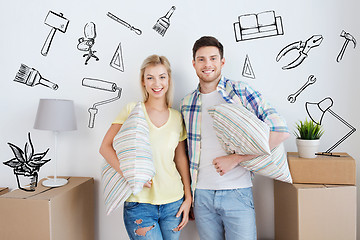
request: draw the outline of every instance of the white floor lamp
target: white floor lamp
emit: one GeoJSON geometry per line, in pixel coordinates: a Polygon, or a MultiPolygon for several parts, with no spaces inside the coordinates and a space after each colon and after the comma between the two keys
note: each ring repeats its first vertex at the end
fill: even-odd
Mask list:
{"type": "Polygon", "coordinates": [[[53,131],[54,135],[54,160],[55,164],[54,169],[54,178],[50,178],[44,181],[43,181],[42,185],[49,187],[59,187],[65,185],[68,181],[62,178],[57,178],[57,141],[58,133],[64,131],[77,130],[75,114],[74,105],[72,100],[54,99],[40,99],[34,126],[35,129],[44,130],[48,130],[53,131]]]}

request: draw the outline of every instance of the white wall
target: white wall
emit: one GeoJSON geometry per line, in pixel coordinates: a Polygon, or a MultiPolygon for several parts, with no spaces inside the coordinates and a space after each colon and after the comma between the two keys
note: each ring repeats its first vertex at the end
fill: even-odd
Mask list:
{"type": "MultiPolygon", "coordinates": [[[[291,133],[294,128],[294,122],[306,118],[305,102],[317,102],[329,96],[335,101],[332,110],[356,128],[360,129],[358,108],[359,98],[359,48],[350,43],[341,62],[334,61],[346,39],[339,36],[343,29],[360,40],[359,17],[360,2],[355,0],[342,1],[326,0],[293,2],[284,0],[270,1],[261,0],[257,1],[234,0],[222,1],[166,1],[80,0],[76,1],[66,0],[40,1],[15,0],[3,2],[0,9],[1,95],[0,107],[2,111],[0,119],[0,158],[1,163],[13,157],[7,142],[23,147],[30,131],[36,151],[40,152],[50,148],[48,158],[53,156],[53,140],[51,132],[32,129],[39,98],[61,98],[74,100],[76,109],[78,131],[60,133],[58,145],[58,174],[70,176],[90,176],[96,179],[96,239],[106,240],[127,239],[122,217],[122,209],[106,217],[99,187],[101,159],[98,149],[103,136],[120,109],[129,101],[140,100],[141,96],[138,82],[138,69],[144,58],[153,53],[166,55],[172,63],[176,88],[175,101],[176,109],[180,99],[197,85],[197,79],[191,64],[191,50],[193,42],[203,35],[214,35],[224,44],[226,62],[224,73],[227,77],[248,82],[255,88],[261,91],[287,120],[291,133]],[[284,35],[239,42],[235,41],[233,24],[240,15],[263,12],[274,9],[276,16],[282,16],[284,35]],[[310,50],[308,58],[299,66],[289,71],[280,68],[297,57],[295,50],[276,63],[275,58],[282,48],[295,41],[304,41],[313,35],[322,35],[324,39],[320,46],[310,50]],[[87,110],[93,103],[114,97],[114,93],[86,87],[81,84],[84,77],[94,78],[113,82],[124,89],[120,100],[99,107],[94,128],[88,128],[89,114],[87,110]],[[37,69],[44,77],[59,84],[59,89],[55,91],[39,85],[32,87],[13,81],[21,63],[37,69]],[[40,53],[41,48],[51,28],[43,23],[49,10],[63,14],[70,22],[65,33],[56,32],[49,53],[45,58],[40,53]],[[93,49],[100,60],[91,59],[88,65],[84,64],[83,52],[77,49],[78,38],[83,37],[83,28],[88,21],[96,23],[97,37],[93,49]],[[159,18],[164,15],[172,5],[177,7],[171,19],[171,25],[163,38],[151,28],[159,18]],[[110,61],[117,46],[121,41],[125,71],[121,72],[109,66],[110,61]],[[316,75],[317,82],[299,95],[295,103],[288,103],[287,96],[303,86],[310,74],[316,75]],[[132,24],[143,31],[142,35],[137,35],[105,15],[109,11],[132,24]],[[242,68],[247,54],[255,73],[256,79],[242,77],[242,68]]],[[[274,239],[274,233],[272,180],[262,177],[256,177],[254,183],[259,239],[274,239]]],[[[337,121],[328,120],[321,146],[323,152],[348,131],[337,121]]],[[[359,130],[338,147],[335,151],[347,152],[359,161],[359,130]]],[[[12,189],[16,188],[16,180],[10,168],[0,163],[0,186],[6,186],[12,189]]],[[[191,223],[183,230],[181,239],[198,239],[195,224],[191,223]]],[[[53,166],[51,162],[41,167],[40,178],[53,174],[53,166]]],[[[287,151],[296,151],[295,140],[293,135],[285,144],[287,151]]]]}

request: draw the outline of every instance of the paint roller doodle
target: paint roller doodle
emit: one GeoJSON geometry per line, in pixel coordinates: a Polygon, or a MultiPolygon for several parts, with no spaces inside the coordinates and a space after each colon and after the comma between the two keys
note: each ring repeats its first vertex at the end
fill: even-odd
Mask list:
{"type": "Polygon", "coordinates": [[[101,101],[93,104],[94,105],[87,110],[90,114],[89,125],[88,124],[89,129],[94,127],[95,115],[96,115],[98,111],[97,107],[114,101],[120,99],[122,90],[122,88],[118,87],[115,83],[97,79],[88,78],[84,78],[82,81],[82,85],[84,86],[106,91],[115,92],[117,91],[117,96],[113,98],[106,100],[101,101]]]}
{"type": "Polygon", "coordinates": [[[49,51],[50,47],[50,46],[57,30],[58,30],[64,33],[66,32],[68,24],[69,24],[69,20],[63,17],[63,14],[61,13],[58,14],[52,11],[49,11],[44,22],[44,23],[52,28],[48,35],[44,44],[41,50],[41,54],[46,57],[49,51]]]}
{"type": "Polygon", "coordinates": [[[48,80],[43,78],[40,74],[38,70],[29,67],[24,64],[21,64],[20,68],[15,77],[14,81],[22,83],[32,87],[37,85],[39,84],[50,88],[54,90],[58,90],[58,85],[48,80]]]}

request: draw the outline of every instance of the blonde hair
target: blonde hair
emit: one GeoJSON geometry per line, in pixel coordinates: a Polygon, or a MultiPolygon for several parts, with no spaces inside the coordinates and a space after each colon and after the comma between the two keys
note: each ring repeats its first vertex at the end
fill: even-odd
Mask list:
{"type": "Polygon", "coordinates": [[[164,66],[166,68],[169,79],[169,85],[168,90],[166,93],[166,103],[168,107],[171,107],[173,102],[173,84],[171,74],[171,68],[170,63],[166,57],[164,56],[160,56],[155,54],[146,58],[143,62],[141,66],[140,73],[140,82],[142,91],[143,99],[144,102],[148,101],[149,95],[145,88],[144,83],[144,77],[145,69],[150,66],[155,66],[160,64],[164,66]]]}

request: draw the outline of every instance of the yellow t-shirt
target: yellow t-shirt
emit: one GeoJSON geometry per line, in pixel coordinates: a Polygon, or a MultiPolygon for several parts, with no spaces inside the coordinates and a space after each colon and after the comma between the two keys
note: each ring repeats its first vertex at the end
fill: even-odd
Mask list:
{"type": "MultiPolygon", "coordinates": [[[[149,126],[150,143],[152,151],[154,165],[156,173],[152,181],[152,187],[150,188],[144,187],[142,191],[135,195],[132,195],[126,200],[130,202],[137,202],[155,204],[157,205],[170,203],[178,200],[182,198],[184,194],[183,186],[180,175],[177,170],[174,160],[175,150],[179,142],[186,139],[186,132],[181,115],[178,111],[171,108],[169,108],[169,119],[164,125],[159,128],[152,123],[146,111],[144,103],[142,103],[142,108],[149,126]]],[[[123,124],[136,104],[137,103],[133,102],[128,104],[119,114],[113,123],[114,124],[123,124]]]]}

